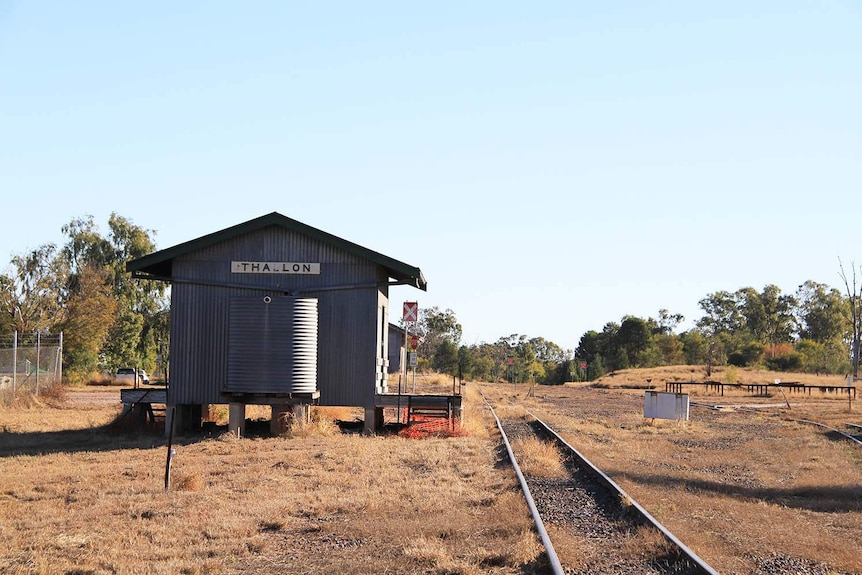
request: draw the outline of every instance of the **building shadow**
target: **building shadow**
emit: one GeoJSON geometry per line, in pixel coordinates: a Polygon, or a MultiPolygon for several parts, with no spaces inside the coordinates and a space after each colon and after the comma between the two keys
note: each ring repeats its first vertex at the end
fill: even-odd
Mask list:
{"type": "Polygon", "coordinates": [[[660,487],[669,492],[678,491],[703,494],[716,494],[740,500],[755,500],[787,507],[825,513],[858,512],[862,511],[862,485],[829,485],[789,488],[742,486],[704,479],[681,478],[658,474],[633,473],[630,471],[615,470],[607,472],[612,476],[624,478],[638,484],[660,487]]]}

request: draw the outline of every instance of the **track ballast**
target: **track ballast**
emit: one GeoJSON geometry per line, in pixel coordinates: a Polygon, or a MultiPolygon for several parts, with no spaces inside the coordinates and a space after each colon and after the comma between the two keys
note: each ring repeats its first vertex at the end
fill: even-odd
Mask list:
{"type": "Polygon", "coordinates": [[[652,575],[718,574],[626,494],[622,489],[539,419],[531,415],[529,420],[522,418],[498,419],[501,433],[522,485],[540,534],[548,552],[551,572],[572,575],[599,573],[611,575],[637,573],[652,575]],[[517,438],[535,437],[556,444],[564,459],[569,476],[558,478],[545,478],[524,474],[517,463],[519,455],[512,442],[517,438]],[[558,554],[559,541],[566,550],[558,554]]]}

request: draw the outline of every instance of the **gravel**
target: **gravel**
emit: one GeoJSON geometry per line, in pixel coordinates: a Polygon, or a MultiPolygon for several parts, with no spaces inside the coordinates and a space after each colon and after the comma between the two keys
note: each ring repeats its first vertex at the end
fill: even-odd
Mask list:
{"type": "MultiPolygon", "coordinates": [[[[591,551],[574,565],[566,565],[566,573],[604,573],[613,574],[632,573],[678,573],[695,572],[682,561],[664,558],[638,562],[620,555],[636,524],[627,523],[618,497],[601,497],[591,500],[591,492],[596,490],[580,483],[577,469],[573,468],[573,479],[543,479],[526,477],[539,511],[546,519],[546,524],[565,528],[583,548],[591,551]]],[[[783,425],[781,420],[761,417],[745,420],[737,409],[729,408],[725,412],[697,407],[698,423],[705,429],[716,430],[707,434],[691,434],[670,439],[680,450],[680,458],[674,461],[657,462],[646,459],[637,463],[646,468],[678,469],[690,474],[692,470],[683,457],[687,451],[729,453],[727,461],[698,467],[694,470],[714,483],[756,492],[767,487],[753,472],[755,468],[744,462],[735,461],[734,456],[750,439],[780,434],[783,425]]],[[[574,393],[536,396],[539,403],[549,403],[558,417],[626,428],[633,425],[643,406],[642,397],[611,394],[603,390],[590,390],[589,395],[574,393]]],[[[761,550],[740,553],[738,565],[729,568],[728,573],[751,573],[757,575],[848,575],[848,571],[838,569],[825,558],[819,561],[778,552],[765,552],[761,550]]],[[[514,419],[503,422],[507,434],[524,435],[534,432],[528,423],[514,419]]],[[[612,440],[592,431],[582,432],[594,444],[613,444],[612,440]]],[[[680,484],[685,489],[696,488],[697,482],[690,481],[680,484]]],[[[783,500],[774,499],[776,505],[783,500]]]]}
{"type": "MultiPolygon", "coordinates": [[[[629,545],[638,528],[643,529],[646,522],[633,507],[625,505],[618,494],[610,490],[590,473],[579,467],[575,461],[569,459],[567,466],[571,475],[564,478],[543,478],[524,475],[538,510],[546,525],[562,529],[576,541],[580,550],[585,551],[583,560],[577,565],[569,565],[561,558],[566,574],[602,573],[610,575],[638,573],[655,575],[698,573],[703,572],[683,555],[652,547],[645,547],[640,553],[621,553],[617,551],[629,545]]],[[[503,428],[510,440],[536,435],[536,430],[528,423],[520,421],[504,421],[503,428]]]]}

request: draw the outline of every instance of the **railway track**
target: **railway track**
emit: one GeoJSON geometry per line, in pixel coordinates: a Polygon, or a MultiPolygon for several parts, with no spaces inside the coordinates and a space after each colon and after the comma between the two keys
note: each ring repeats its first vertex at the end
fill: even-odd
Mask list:
{"type": "Polygon", "coordinates": [[[551,571],[556,574],[576,575],[598,573],[613,575],[634,573],[662,575],[668,574],[687,575],[718,574],[630,497],[614,482],[546,424],[528,412],[530,421],[522,418],[501,420],[490,404],[486,402],[496,420],[509,456],[520,482],[547,554],[551,571]],[[519,465],[516,440],[531,437],[553,443],[561,453],[567,472],[564,477],[545,478],[523,473],[519,465]],[[566,551],[558,554],[557,549],[561,540],[566,551]]]}
{"type": "MultiPolygon", "coordinates": [[[[856,436],[862,435],[862,425],[851,423],[844,423],[845,427],[850,431],[844,431],[826,424],[808,419],[788,418],[789,421],[815,426],[824,429],[856,444],[862,446],[862,439],[856,436]]],[[[712,410],[720,409],[719,407],[704,403],[698,402],[692,402],[691,406],[702,407],[712,410]]],[[[749,411],[755,413],[760,413],[755,409],[747,409],[743,411],[749,411]]]]}

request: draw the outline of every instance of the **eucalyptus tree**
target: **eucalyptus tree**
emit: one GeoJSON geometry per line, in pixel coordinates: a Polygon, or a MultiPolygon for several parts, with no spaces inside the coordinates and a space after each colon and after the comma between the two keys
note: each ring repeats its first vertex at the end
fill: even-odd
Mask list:
{"type": "Polygon", "coordinates": [[[809,280],[798,287],[796,294],[800,338],[821,343],[844,340],[853,328],[847,320],[850,314],[849,301],[843,297],[839,290],[820,283],[809,280]]]}
{"type": "Polygon", "coordinates": [[[618,348],[624,351],[630,366],[637,367],[644,365],[645,355],[650,346],[652,333],[648,322],[644,319],[632,316],[627,316],[622,321],[616,335],[616,344],[618,348]]]}
{"type": "Polygon", "coordinates": [[[6,330],[14,330],[20,333],[29,333],[39,331],[57,331],[65,316],[66,283],[68,271],[61,258],[57,258],[57,250],[54,244],[48,243],[26,253],[15,255],[10,259],[12,268],[8,273],[0,275],[0,325],[6,330]]]}
{"type": "Polygon", "coordinates": [[[673,334],[676,329],[685,319],[684,315],[677,313],[672,313],[668,310],[664,308],[659,310],[658,319],[649,318],[648,322],[652,322],[655,326],[654,333],[659,334],[669,335],[673,334]]]}
{"type": "Polygon", "coordinates": [[[100,362],[102,350],[106,343],[117,309],[117,300],[106,277],[103,269],[95,266],[88,266],[80,269],[76,277],[76,289],[71,293],[66,305],[66,319],[61,325],[64,335],[64,360],[67,376],[73,381],[81,381],[89,375],[104,367],[100,362]]]}
{"type": "MultiPolygon", "coordinates": [[[[165,294],[165,284],[149,280],[139,280],[132,278],[125,268],[127,262],[156,251],[152,236],[155,232],[136,225],[128,219],[112,212],[108,221],[108,235],[103,237],[91,216],[74,219],[61,229],[68,239],[61,252],[70,271],[68,286],[71,294],[81,296],[81,279],[85,273],[96,273],[109,288],[116,303],[115,314],[107,320],[107,335],[99,351],[103,361],[101,368],[112,368],[124,364],[140,365],[152,371],[159,349],[159,343],[167,341],[168,329],[166,320],[168,304],[165,294]]],[[[100,292],[91,289],[90,294],[94,296],[100,292]]]]}
{"type": "Polygon", "coordinates": [[[751,287],[743,288],[736,292],[736,297],[740,311],[744,318],[745,326],[753,340],[768,346],[772,351],[778,343],[790,343],[797,329],[795,311],[797,303],[795,298],[788,294],[782,294],[780,288],[771,284],[766,286],[759,293],[751,287]]]}
{"type": "MultiPolygon", "coordinates": [[[[410,333],[420,336],[420,340],[417,350],[420,356],[428,359],[433,366],[435,362],[434,358],[443,342],[454,347],[456,355],[462,336],[462,326],[457,320],[455,313],[451,309],[441,310],[435,306],[419,309],[418,320],[410,329],[410,333]]],[[[445,353],[450,354],[452,348],[448,347],[445,353]]]]}
{"type": "Polygon", "coordinates": [[[677,365],[685,362],[684,349],[681,337],[674,332],[685,318],[682,314],[669,312],[666,308],[661,308],[658,314],[658,319],[650,318],[646,321],[652,333],[650,350],[646,356],[650,365],[677,365]]]}
{"type": "Polygon", "coordinates": [[[709,337],[714,337],[722,333],[731,334],[739,331],[745,326],[744,318],[739,308],[737,296],[726,291],[718,291],[702,299],[698,303],[699,307],[704,311],[705,315],[696,322],[701,331],[709,337]]]}
{"type": "Polygon", "coordinates": [[[847,319],[850,325],[851,358],[852,364],[852,373],[854,378],[858,377],[860,358],[860,343],[862,343],[862,286],[857,285],[857,278],[856,274],[855,263],[851,262],[851,275],[849,279],[839,258],[839,274],[843,281],[845,288],[847,297],[848,305],[846,309],[847,313],[847,319]]]}

